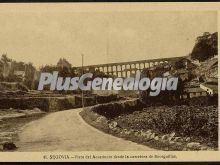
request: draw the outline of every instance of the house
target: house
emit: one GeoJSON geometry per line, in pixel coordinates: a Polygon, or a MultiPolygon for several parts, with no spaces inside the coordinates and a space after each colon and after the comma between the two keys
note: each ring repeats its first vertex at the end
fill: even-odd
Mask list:
{"type": "Polygon", "coordinates": [[[197,87],[193,88],[186,88],[184,89],[185,95],[184,93],[183,98],[190,98],[203,96],[207,96],[207,92],[200,88],[200,87],[197,87]]]}
{"type": "Polygon", "coordinates": [[[188,81],[190,82],[186,82],[184,86],[186,88],[196,88],[194,87],[198,88],[197,87],[199,88],[200,87],[200,83],[197,81],[188,81]]]}
{"type": "Polygon", "coordinates": [[[25,76],[25,71],[21,71],[15,70],[14,72],[14,76],[15,75],[23,79],[25,76]]]}

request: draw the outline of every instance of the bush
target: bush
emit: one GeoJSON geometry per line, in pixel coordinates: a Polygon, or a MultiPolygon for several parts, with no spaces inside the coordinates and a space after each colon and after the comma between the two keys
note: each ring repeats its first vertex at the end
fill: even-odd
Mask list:
{"type": "Polygon", "coordinates": [[[212,34],[211,34],[207,32],[201,36],[197,37],[196,43],[192,51],[191,55],[192,59],[196,59],[200,61],[204,61],[211,57],[212,57],[218,53],[218,33],[216,32],[212,34]]]}
{"type": "Polygon", "coordinates": [[[97,95],[96,98],[96,100],[98,104],[107,103],[113,101],[117,101],[118,100],[118,96],[113,94],[105,96],[101,96],[97,95]]]}
{"type": "Polygon", "coordinates": [[[133,99],[135,100],[124,101],[112,103],[103,104],[97,105],[92,108],[92,112],[93,110],[94,112],[104,116],[108,118],[112,118],[116,117],[121,114],[125,114],[130,113],[137,110],[141,110],[143,108],[143,104],[137,99],[133,99]]]}
{"type": "Polygon", "coordinates": [[[134,112],[132,114],[124,115],[115,119],[121,127],[126,128],[138,130],[145,130],[152,129],[159,133],[163,133],[168,134],[174,132],[180,136],[201,137],[208,141],[217,145],[218,137],[218,108],[215,106],[208,106],[204,107],[198,106],[189,106],[184,105],[180,106],[174,106],[170,107],[166,106],[152,107],[144,108],[144,111],[134,112]]]}

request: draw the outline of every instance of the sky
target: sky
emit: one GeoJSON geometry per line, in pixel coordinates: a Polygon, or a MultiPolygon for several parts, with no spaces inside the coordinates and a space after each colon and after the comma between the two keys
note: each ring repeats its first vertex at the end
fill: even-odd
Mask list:
{"type": "Polygon", "coordinates": [[[168,57],[184,56],[190,53],[195,43],[196,37],[206,32],[217,32],[217,13],[210,11],[203,11],[181,12],[175,11],[171,12],[167,11],[149,11],[137,12],[133,11],[101,12],[92,11],[88,12],[83,12],[71,10],[63,11],[55,11],[48,8],[42,12],[27,10],[8,10],[1,11],[0,16],[1,27],[0,34],[0,54],[7,53],[8,57],[18,61],[31,62],[37,67],[48,64],[56,64],[60,58],[65,58],[74,66],[81,66],[81,54],[84,54],[84,65],[101,64],[105,63],[141,60],[168,57]]]}

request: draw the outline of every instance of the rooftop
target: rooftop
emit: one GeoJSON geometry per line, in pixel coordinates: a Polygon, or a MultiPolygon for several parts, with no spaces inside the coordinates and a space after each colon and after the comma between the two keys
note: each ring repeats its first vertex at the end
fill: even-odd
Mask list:
{"type": "Polygon", "coordinates": [[[204,90],[199,87],[195,88],[185,88],[184,91],[188,93],[195,93],[206,92],[204,90]]]}

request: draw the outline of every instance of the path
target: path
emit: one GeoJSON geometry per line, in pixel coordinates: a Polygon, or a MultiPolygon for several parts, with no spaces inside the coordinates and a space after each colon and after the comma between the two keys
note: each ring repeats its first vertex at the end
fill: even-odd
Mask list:
{"type": "Polygon", "coordinates": [[[79,108],[80,109],[75,109],[51,113],[38,120],[33,121],[25,126],[19,135],[20,141],[16,144],[19,148],[18,151],[124,151],[128,151],[155,150],[151,148],[129,141],[104,133],[87,124],[81,117],[78,113],[83,109],[79,108]]]}

